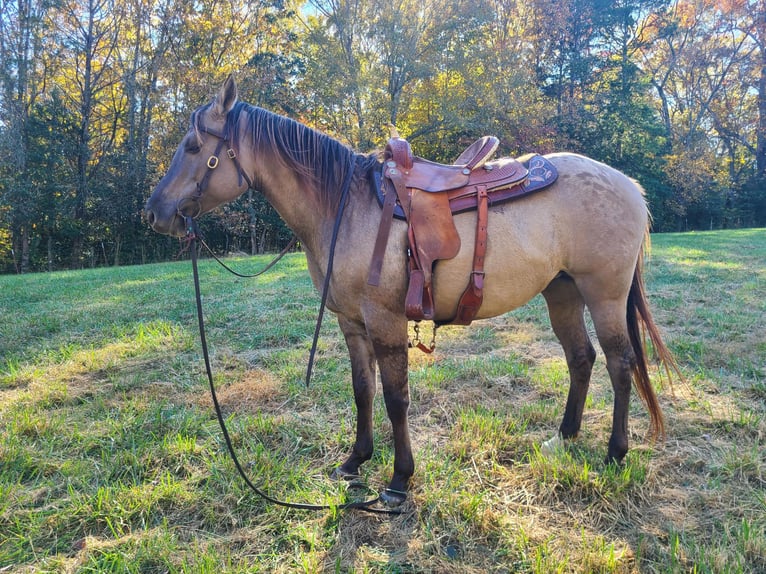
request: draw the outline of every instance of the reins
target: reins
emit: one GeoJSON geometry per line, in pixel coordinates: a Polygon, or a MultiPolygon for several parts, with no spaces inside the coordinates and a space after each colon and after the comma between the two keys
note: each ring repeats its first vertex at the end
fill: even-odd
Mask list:
{"type": "MultiPolygon", "coordinates": [[[[273,504],[287,508],[303,510],[350,510],[355,509],[377,514],[400,515],[402,510],[373,507],[381,500],[380,496],[363,501],[350,502],[337,505],[323,505],[282,501],[271,496],[252,482],[240,463],[230,437],[216,392],[207,342],[203,313],[197,257],[197,241],[212,252],[200,235],[199,230],[193,217],[178,212],[185,220],[186,240],[190,248],[200,340],[207,378],[216,416],[229,454],[239,474],[250,489],[261,498],[273,504]]],[[[324,282],[320,308],[309,360],[306,381],[307,386],[310,378],[327,297],[334,259],[334,253],[342,216],[348,195],[352,177],[354,159],[352,155],[349,162],[349,167],[342,187],[341,198],[333,230],[327,269],[324,282]]],[[[284,256],[295,243],[295,237],[288,246],[270,263],[265,268],[254,274],[247,275],[236,272],[223,263],[219,258],[213,255],[217,262],[229,271],[239,277],[255,277],[265,272],[284,256]]],[[[209,169],[208,174],[217,166],[217,160],[212,167],[209,160],[208,165],[209,169]]],[[[205,130],[212,135],[223,138],[218,134],[205,130]]]]}
{"type": "Polygon", "coordinates": [[[333,229],[328,260],[328,264],[323,285],[321,300],[311,349],[309,358],[305,383],[308,388],[311,376],[316,353],[317,345],[325,308],[334,261],[335,248],[343,212],[344,212],[354,170],[354,155],[349,157],[349,164],[342,188],[340,201],[333,229]]]}
{"type": "Polygon", "coordinates": [[[207,244],[201,236],[197,237],[197,238],[200,243],[220,266],[236,277],[243,278],[255,278],[265,273],[275,265],[297,244],[298,239],[294,234],[287,246],[270,262],[264,267],[255,273],[249,274],[240,273],[229,266],[220,258],[215,253],[207,244]]]}

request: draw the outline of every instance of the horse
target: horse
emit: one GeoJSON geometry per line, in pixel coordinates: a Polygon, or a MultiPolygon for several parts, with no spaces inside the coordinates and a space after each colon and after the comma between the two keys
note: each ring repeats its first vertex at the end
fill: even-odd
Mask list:
{"type": "MultiPolygon", "coordinates": [[[[357,414],[355,443],[347,457],[331,474],[334,479],[352,479],[373,453],[373,403],[378,369],[393,436],[394,458],[392,478],[380,498],[391,507],[404,503],[415,467],[408,426],[408,320],[405,314],[405,295],[408,283],[406,222],[393,221],[378,286],[368,285],[367,276],[382,211],[369,179],[381,168],[380,153],[361,154],[329,136],[296,121],[240,101],[235,81],[229,76],[211,101],[192,112],[190,126],[145,207],[146,220],[156,232],[183,237],[186,217],[196,218],[234,199],[251,188],[262,193],[302,243],[312,281],[318,290],[325,283],[333,231],[337,233],[332,270],[327,285],[327,307],[335,314],[348,349],[357,414]],[[342,218],[334,230],[344,181],[348,187],[342,218]]],[[[648,412],[651,440],[665,438],[662,412],[649,375],[646,334],[659,361],[677,369],[652,317],[642,276],[642,262],[649,231],[649,211],[640,185],[616,169],[584,156],[563,152],[546,155],[560,176],[547,190],[489,209],[484,297],[476,319],[490,318],[520,307],[542,292],[553,331],[563,348],[569,373],[569,390],[557,441],[577,438],[596,353],[585,326],[584,309],[589,310],[613,388],[613,421],[605,460],[620,465],[628,451],[629,400],[633,383],[648,412]]],[[[453,318],[471,268],[475,237],[475,214],[466,213],[454,216],[462,247],[456,257],[437,263],[433,280],[435,322],[453,318]]]]}

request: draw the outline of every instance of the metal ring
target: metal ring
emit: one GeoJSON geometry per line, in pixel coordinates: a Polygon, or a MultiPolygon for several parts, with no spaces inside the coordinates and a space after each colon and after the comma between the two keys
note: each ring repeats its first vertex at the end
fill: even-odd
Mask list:
{"type": "Polygon", "coordinates": [[[201,204],[199,198],[193,197],[186,197],[178,200],[177,207],[177,212],[180,216],[184,218],[188,217],[195,218],[200,215],[201,211],[201,204]],[[186,213],[185,210],[190,204],[194,204],[194,213],[186,213]]]}

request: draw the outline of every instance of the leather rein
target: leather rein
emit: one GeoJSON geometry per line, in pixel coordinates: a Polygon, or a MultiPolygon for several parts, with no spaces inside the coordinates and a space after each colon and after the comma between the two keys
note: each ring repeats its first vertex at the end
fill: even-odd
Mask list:
{"type": "MultiPolygon", "coordinates": [[[[198,242],[202,244],[224,268],[239,277],[255,277],[265,272],[284,256],[298,239],[294,236],[289,245],[271,262],[265,268],[254,274],[248,275],[237,273],[222,262],[212,251],[202,238],[195,219],[201,212],[200,199],[205,190],[214,171],[218,167],[220,154],[226,146],[227,157],[233,161],[239,173],[240,181],[245,180],[249,189],[253,189],[252,180],[243,169],[238,159],[236,152],[230,144],[228,122],[223,133],[201,126],[199,130],[220,139],[214,153],[209,157],[207,163],[208,170],[197,185],[196,197],[179,200],[176,213],[183,218],[186,230],[185,241],[191,252],[195,296],[201,347],[213,405],[229,454],[239,474],[250,489],[261,498],[273,504],[287,508],[303,510],[348,510],[355,509],[377,514],[397,515],[402,513],[399,509],[378,508],[374,506],[381,501],[380,496],[368,500],[351,502],[335,505],[324,505],[288,502],[274,498],[253,483],[239,461],[230,437],[216,392],[206,336],[203,313],[197,257],[198,242]],[[183,210],[190,201],[196,204],[195,215],[187,215],[183,210]]],[[[328,292],[338,234],[354,171],[355,156],[351,154],[347,172],[343,183],[340,201],[334,224],[329,256],[320,305],[306,376],[306,384],[309,384],[328,292]]]]}

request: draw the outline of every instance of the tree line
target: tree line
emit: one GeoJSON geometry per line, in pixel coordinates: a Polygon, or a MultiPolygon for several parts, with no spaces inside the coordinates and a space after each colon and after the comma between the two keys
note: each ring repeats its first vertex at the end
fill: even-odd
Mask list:
{"type": "MultiPolygon", "coordinates": [[[[144,201],[166,168],[196,106],[206,103],[228,73],[236,75],[243,100],[302,121],[366,152],[382,147],[392,123],[422,157],[450,163],[469,142],[484,134],[498,135],[504,155],[565,150],[583,153],[624,171],[644,185],[656,230],[667,231],[766,225],[766,0],[243,0],[0,0],[0,272],[16,272],[139,263],[169,259],[179,250],[176,242],[152,233],[141,218],[144,201]]],[[[208,241],[221,251],[263,252],[281,247],[291,234],[256,191],[203,220],[208,241]]]]}

